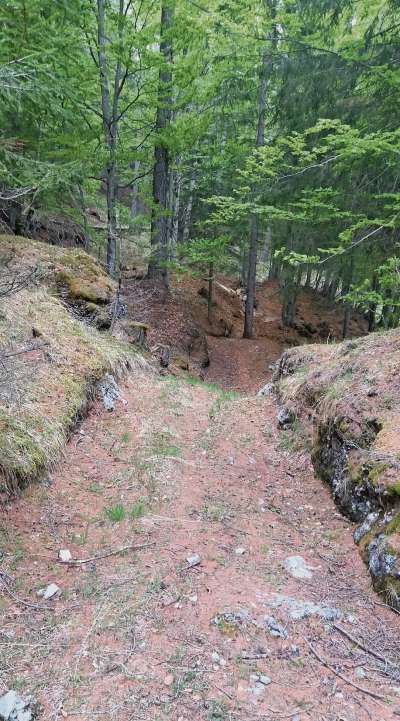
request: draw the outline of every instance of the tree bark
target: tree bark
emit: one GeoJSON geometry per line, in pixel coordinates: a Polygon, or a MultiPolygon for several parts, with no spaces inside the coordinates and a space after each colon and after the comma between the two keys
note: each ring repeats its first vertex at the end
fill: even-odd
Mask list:
{"type": "MultiPolygon", "coordinates": [[[[105,23],[105,0],[97,0],[98,59],[100,75],[102,118],[106,144],[108,148],[108,161],[104,175],[106,189],[107,211],[107,268],[110,274],[115,274],[116,269],[117,245],[116,188],[116,159],[118,124],[118,108],[119,88],[121,77],[121,64],[119,58],[117,62],[114,79],[114,88],[113,99],[111,99],[109,69],[107,55],[107,41],[105,23]]],[[[122,33],[122,20],[124,9],[124,0],[119,1],[119,33],[122,33]]]]}
{"type": "Polygon", "coordinates": [[[184,243],[188,242],[190,235],[191,224],[193,203],[193,195],[196,183],[195,178],[193,173],[190,179],[189,188],[189,192],[187,202],[184,213],[183,223],[182,242],[184,243]]]}
{"type": "Polygon", "coordinates": [[[212,316],[213,293],[214,270],[214,264],[210,263],[209,267],[208,290],[208,321],[211,322],[212,316]]]}
{"type": "Polygon", "coordinates": [[[162,282],[164,286],[168,287],[168,272],[166,266],[166,262],[168,258],[168,204],[169,152],[165,139],[162,134],[171,122],[172,104],[172,46],[170,34],[173,22],[174,11],[173,0],[162,0],[160,32],[160,53],[162,57],[162,64],[159,72],[158,95],[158,101],[155,130],[158,137],[155,147],[154,156],[153,185],[153,204],[151,224],[151,234],[152,256],[148,268],[148,277],[162,282]]]}
{"type": "MultiPolygon", "coordinates": [[[[250,218],[249,250],[247,276],[244,328],[243,337],[249,339],[253,338],[253,330],[254,310],[256,298],[256,281],[257,265],[258,243],[258,230],[259,223],[257,215],[253,213],[250,218]]],[[[265,117],[267,93],[268,81],[268,72],[271,64],[270,49],[266,48],[263,53],[260,74],[260,80],[258,102],[258,119],[256,137],[256,148],[263,147],[265,140],[265,117]]],[[[276,11],[276,0],[266,0],[265,4],[267,12],[274,16],[276,11]]],[[[273,35],[272,50],[274,49],[277,43],[277,32],[275,27],[273,35]]],[[[255,186],[252,190],[253,198],[256,190],[255,186]]]]}

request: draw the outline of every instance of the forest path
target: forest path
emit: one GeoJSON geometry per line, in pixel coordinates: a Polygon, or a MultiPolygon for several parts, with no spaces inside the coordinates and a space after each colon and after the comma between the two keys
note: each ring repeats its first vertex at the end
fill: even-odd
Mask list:
{"type": "Polygon", "coordinates": [[[371,590],[370,578],[353,544],[351,525],[338,514],[327,489],[314,477],[307,454],[301,451],[301,429],[279,432],[276,427],[276,407],[273,399],[244,398],[140,371],[124,385],[124,398],[110,414],[97,405],[68,445],[64,459],[52,477],[52,485],[32,487],[10,505],[1,524],[5,550],[2,564],[14,596],[52,609],[29,608],[3,594],[0,639],[1,648],[0,691],[15,687],[22,696],[32,693],[44,707],[45,721],[134,721],[224,721],[277,721],[281,719],[327,721],[382,721],[400,716],[400,699],[395,690],[400,684],[398,639],[399,620],[371,590]],[[58,549],[69,549],[74,559],[89,559],[131,544],[144,547],[70,567],[57,562],[58,549]],[[60,595],[44,603],[35,592],[53,582],[61,588],[60,595]],[[288,557],[305,559],[292,561],[303,578],[295,578],[285,567],[288,557]]]}

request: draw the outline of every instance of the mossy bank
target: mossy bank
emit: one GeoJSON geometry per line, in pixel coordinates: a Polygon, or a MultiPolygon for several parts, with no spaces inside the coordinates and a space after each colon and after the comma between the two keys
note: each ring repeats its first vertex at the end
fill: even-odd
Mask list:
{"type": "Polygon", "coordinates": [[[338,344],[309,346],[292,349],[282,356],[275,378],[279,401],[290,410],[291,418],[302,417],[308,424],[311,440],[313,466],[317,474],[331,486],[334,499],[343,514],[358,524],[354,534],[355,540],[370,571],[375,589],[383,594],[386,603],[400,609],[400,330],[373,334],[363,338],[338,344]]]}

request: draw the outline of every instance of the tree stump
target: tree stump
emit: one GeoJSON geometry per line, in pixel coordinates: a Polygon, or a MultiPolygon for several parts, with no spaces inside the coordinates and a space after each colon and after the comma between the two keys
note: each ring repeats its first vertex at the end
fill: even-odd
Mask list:
{"type": "Polygon", "coordinates": [[[147,333],[149,326],[144,323],[131,321],[128,326],[129,339],[131,343],[139,346],[147,349],[147,333]]]}

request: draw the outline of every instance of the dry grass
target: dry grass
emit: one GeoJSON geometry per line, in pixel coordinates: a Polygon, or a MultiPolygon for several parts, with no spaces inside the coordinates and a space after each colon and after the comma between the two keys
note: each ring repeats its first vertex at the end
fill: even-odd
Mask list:
{"type": "Polygon", "coordinates": [[[5,490],[11,491],[43,476],[59,458],[71,428],[85,411],[93,395],[96,382],[108,371],[119,376],[135,363],[143,365],[145,361],[133,349],[107,334],[102,334],[80,322],[69,313],[67,306],[56,296],[49,269],[51,264],[58,269],[65,258],[68,272],[84,276],[84,269],[87,265],[90,280],[97,267],[102,284],[111,283],[93,259],[82,252],[55,248],[23,239],[3,237],[0,241],[0,253],[5,256],[15,248],[12,264],[15,268],[18,263],[46,268],[41,285],[33,285],[2,300],[0,304],[0,342],[2,366],[0,374],[0,470],[5,490]]]}

